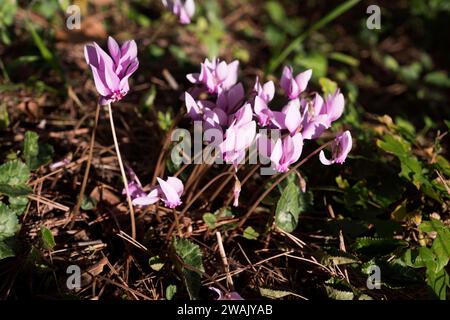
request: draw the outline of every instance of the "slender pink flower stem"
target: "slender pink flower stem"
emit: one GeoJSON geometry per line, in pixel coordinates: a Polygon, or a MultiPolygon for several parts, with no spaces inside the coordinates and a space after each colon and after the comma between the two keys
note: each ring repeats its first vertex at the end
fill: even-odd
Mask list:
{"type": "MultiPolygon", "coordinates": [[[[311,153],[305,158],[294,166],[288,171],[281,175],[279,177],[271,186],[262,193],[252,206],[246,213],[242,218],[235,230],[242,228],[242,227],[253,212],[263,199],[280,183],[292,172],[309,160],[312,157],[331,144],[333,140],[324,144],[315,150],[311,153]]],[[[232,239],[231,235],[229,239],[232,239]]]]}
{"type": "Polygon", "coordinates": [[[111,103],[107,103],[112,133],[114,141],[117,157],[119,164],[120,169],[125,188],[129,208],[130,212],[131,228],[132,238],[136,240],[136,231],[135,216],[131,198],[128,187],[128,182],[124,168],[119,147],[116,134],[111,105],[111,103]]]}

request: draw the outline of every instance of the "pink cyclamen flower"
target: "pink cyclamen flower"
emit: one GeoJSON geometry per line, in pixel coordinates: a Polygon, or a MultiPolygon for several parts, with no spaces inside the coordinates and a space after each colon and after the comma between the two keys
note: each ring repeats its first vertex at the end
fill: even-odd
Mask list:
{"type": "Polygon", "coordinates": [[[268,106],[266,102],[260,96],[256,96],[254,102],[254,112],[257,118],[259,125],[263,127],[269,126],[276,127],[280,129],[284,128],[285,115],[281,112],[277,111],[272,111],[268,106]]]}
{"type": "Polygon", "coordinates": [[[228,64],[224,61],[220,61],[218,58],[213,58],[210,62],[207,58],[201,65],[201,72],[199,73],[188,74],[187,79],[192,83],[197,84],[201,84],[205,85],[210,93],[219,93],[224,90],[228,90],[237,83],[238,72],[239,62],[240,61],[236,60],[228,64]]]}
{"type": "Polygon", "coordinates": [[[219,146],[225,161],[230,162],[236,167],[245,156],[245,151],[252,143],[256,134],[256,122],[251,120],[253,116],[252,112],[251,105],[247,103],[232,116],[232,121],[225,133],[225,139],[219,146]]]}
{"type": "Polygon", "coordinates": [[[289,166],[297,161],[300,157],[302,152],[303,146],[303,139],[301,134],[298,133],[293,136],[288,135],[283,138],[278,138],[275,143],[265,135],[260,135],[258,138],[258,148],[261,152],[265,152],[264,156],[269,156],[273,165],[278,172],[286,172],[289,166]]]}
{"type": "Polygon", "coordinates": [[[85,58],[92,71],[96,88],[101,96],[99,104],[104,105],[121,100],[129,91],[128,78],[137,70],[139,63],[137,57],[137,47],[134,40],[124,42],[121,48],[112,37],[108,37],[108,46],[109,54],[106,53],[97,43],[86,45],[84,49],[85,58]]]}
{"type": "Polygon", "coordinates": [[[223,293],[220,289],[213,287],[209,287],[209,289],[215,292],[219,296],[214,300],[244,300],[240,295],[239,293],[235,292],[223,293]]]}
{"type": "Polygon", "coordinates": [[[309,69],[301,73],[294,77],[293,74],[293,70],[291,66],[285,66],[283,70],[281,79],[280,84],[290,99],[295,99],[305,90],[312,75],[312,71],[313,70],[309,69]]]}
{"type": "Polygon", "coordinates": [[[331,160],[327,159],[323,150],[320,153],[319,158],[322,164],[326,165],[330,165],[336,163],[342,164],[345,162],[346,158],[352,147],[352,139],[350,131],[346,131],[338,135],[337,135],[331,146],[332,152],[332,156],[331,160]]]}
{"type": "Polygon", "coordinates": [[[195,12],[195,4],[194,0],[184,0],[186,1],[178,0],[162,0],[163,5],[170,10],[177,16],[178,16],[180,23],[185,24],[189,24],[195,12]]]}
{"type": "Polygon", "coordinates": [[[333,95],[329,95],[326,100],[320,113],[321,114],[325,114],[328,116],[329,124],[330,124],[340,118],[343,113],[345,104],[345,100],[343,95],[338,88],[333,95]]]}
{"type": "Polygon", "coordinates": [[[256,77],[256,79],[255,84],[253,89],[257,96],[263,100],[266,104],[270,102],[273,98],[275,93],[275,87],[273,81],[270,81],[266,82],[263,86],[259,81],[259,77],[256,77]]]}
{"type": "Polygon", "coordinates": [[[183,193],[184,189],[183,184],[181,180],[175,177],[168,177],[166,181],[159,178],[157,179],[159,186],[154,188],[148,195],[141,197],[136,198],[133,200],[133,204],[136,205],[144,206],[156,203],[158,200],[162,200],[165,206],[169,208],[174,208],[181,204],[182,202],[180,198],[183,193]]]}

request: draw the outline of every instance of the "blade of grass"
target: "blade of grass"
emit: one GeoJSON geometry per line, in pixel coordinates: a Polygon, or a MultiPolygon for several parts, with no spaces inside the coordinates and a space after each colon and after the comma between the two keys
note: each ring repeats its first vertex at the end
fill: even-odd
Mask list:
{"type": "Polygon", "coordinates": [[[289,55],[291,53],[313,32],[323,27],[347,11],[362,0],[348,0],[335,8],[325,16],[321,19],[315,23],[308,29],[303,33],[292,41],[278,56],[269,63],[268,72],[273,73],[276,69],[289,55]]]}

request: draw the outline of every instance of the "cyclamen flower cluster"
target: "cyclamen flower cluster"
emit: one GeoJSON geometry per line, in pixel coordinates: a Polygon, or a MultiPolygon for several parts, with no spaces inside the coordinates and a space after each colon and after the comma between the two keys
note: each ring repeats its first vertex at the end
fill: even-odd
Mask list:
{"type": "MultiPolygon", "coordinates": [[[[188,114],[193,121],[202,121],[204,130],[213,128],[221,131],[224,136],[224,140],[219,146],[223,158],[227,163],[231,163],[236,167],[244,159],[247,149],[256,140],[259,152],[270,159],[275,170],[279,172],[286,172],[291,164],[295,163],[301,157],[304,141],[319,138],[325,130],[331,127],[332,123],[341,117],[345,104],[344,97],[338,88],[333,95],[323,98],[317,93],[310,95],[304,94],[312,74],[312,70],[307,70],[295,76],[290,66],[286,66],[283,71],[280,84],[289,100],[280,111],[272,110],[269,106],[275,95],[275,86],[272,80],[262,84],[257,76],[250,98],[246,98],[242,83],[237,83],[239,61],[234,61],[228,64],[215,58],[210,61],[206,59],[201,65],[200,73],[188,74],[187,79],[196,86],[185,92],[185,101],[188,114]],[[280,137],[274,141],[266,135],[256,133],[258,123],[260,128],[278,129],[287,133],[284,137],[280,137]],[[209,92],[209,99],[205,100],[197,99],[204,92],[209,92]]],[[[349,131],[338,135],[332,146],[333,152],[331,160],[327,160],[322,150],[319,160],[325,165],[344,162],[351,148],[351,136],[349,131]]]]}

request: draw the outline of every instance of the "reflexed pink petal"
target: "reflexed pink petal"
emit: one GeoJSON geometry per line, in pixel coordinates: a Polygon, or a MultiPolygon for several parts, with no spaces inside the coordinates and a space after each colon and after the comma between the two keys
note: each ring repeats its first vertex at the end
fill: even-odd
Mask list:
{"type": "Polygon", "coordinates": [[[292,79],[292,69],[290,66],[286,66],[283,68],[282,77],[281,75],[280,85],[283,90],[287,93],[288,92],[290,88],[290,84],[292,79]]]}
{"type": "Polygon", "coordinates": [[[301,123],[302,118],[300,112],[299,105],[299,101],[300,100],[296,99],[295,100],[291,100],[285,107],[282,112],[286,114],[285,120],[285,125],[291,134],[295,132],[299,127],[301,123]]]}
{"type": "Polygon", "coordinates": [[[278,167],[280,165],[280,161],[282,157],[283,153],[282,144],[282,140],[280,137],[276,142],[274,146],[271,154],[270,159],[275,166],[276,167],[278,167]]]}
{"type": "Polygon", "coordinates": [[[187,110],[188,115],[194,120],[201,120],[203,116],[203,111],[200,107],[188,92],[185,92],[185,102],[187,110]]]}
{"type": "Polygon", "coordinates": [[[167,180],[168,184],[172,187],[174,188],[178,195],[179,196],[181,196],[184,190],[184,186],[181,180],[176,177],[168,177],[167,180]]]}
{"type": "Polygon", "coordinates": [[[133,205],[144,206],[156,203],[159,199],[158,195],[158,191],[157,189],[153,189],[147,196],[135,198],[132,202],[133,205]]]}
{"type": "Polygon", "coordinates": [[[161,198],[164,202],[166,206],[170,208],[174,208],[179,205],[181,204],[180,196],[178,194],[174,187],[167,182],[159,178],[157,178],[157,180],[160,186],[162,193],[161,198]]]}
{"type": "Polygon", "coordinates": [[[295,81],[297,84],[299,89],[299,93],[303,92],[305,90],[312,75],[312,70],[310,69],[307,70],[299,74],[295,77],[295,81]]]}
{"type": "Polygon", "coordinates": [[[239,61],[237,59],[229,64],[228,65],[228,73],[227,78],[223,81],[222,85],[225,90],[227,90],[236,84],[238,76],[239,61]]]}

